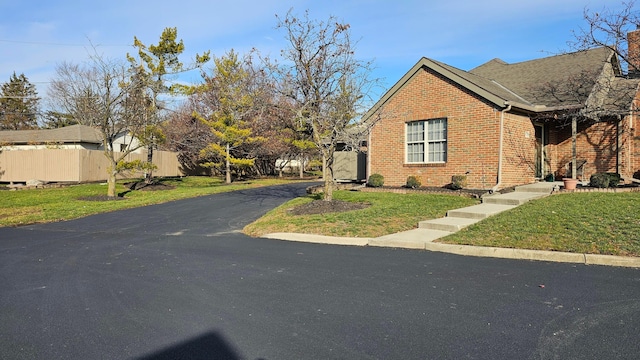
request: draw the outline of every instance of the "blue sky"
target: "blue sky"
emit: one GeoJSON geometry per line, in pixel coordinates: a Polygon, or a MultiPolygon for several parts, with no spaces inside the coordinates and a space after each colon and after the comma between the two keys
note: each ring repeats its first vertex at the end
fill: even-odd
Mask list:
{"type": "MultiPolygon", "coordinates": [[[[573,33],[586,25],[583,19],[584,8],[599,12],[605,6],[611,9],[622,7],[618,0],[450,0],[446,1],[426,0],[316,0],[234,0],[230,1],[210,0],[120,0],[98,1],[74,0],[34,0],[12,1],[1,0],[0,8],[0,83],[7,82],[13,72],[22,73],[36,86],[40,96],[45,97],[47,84],[53,78],[55,65],[65,61],[79,63],[85,62],[94,50],[108,58],[124,58],[127,52],[136,52],[131,46],[134,35],[146,44],[157,43],[162,30],[167,27],[177,27],[179,36],[185,44],[184,62],[209,49],[214,56],[221,56],[232,49],[242,54],[255,47],[263,54],[277,55],[285,47],[284,34],[275,30],[276,14],[283,15],[290,9],[299,14],[309,9],[311,18],[325,20],[331,15],[351,25],[352,37],[359,40],[355,55],[362,60],[373,60],[376,68],[371,76],[383,79],[384,88],[389,88],[423,56],[468,70],[494,58],[500,58],[510,63],[538,58],[569,50],[567,42],[573,39],[573,33]]],[[[196,83],[199,79],[198,72],[185,79],[196,83]]]]}

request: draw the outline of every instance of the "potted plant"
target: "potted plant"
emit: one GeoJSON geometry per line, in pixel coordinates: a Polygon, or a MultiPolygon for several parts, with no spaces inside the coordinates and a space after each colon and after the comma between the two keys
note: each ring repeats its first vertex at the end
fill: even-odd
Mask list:
{"type": "Polygon", "coordinates": [[[577,186],[578,180],[573,178],[569,178],[565,177],[564,179],[563,177],[564,189],[567,190],[575,190],[577,186]]]}

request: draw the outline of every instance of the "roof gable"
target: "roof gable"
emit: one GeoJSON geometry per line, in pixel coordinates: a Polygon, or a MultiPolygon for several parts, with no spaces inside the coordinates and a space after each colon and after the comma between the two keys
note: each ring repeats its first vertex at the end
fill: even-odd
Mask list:
{"type": "Polygon", "coordinates": [[[370,118],[411,80],[415,77],[418,72],[425,69],[429,69],[473,92],[491,102],[501,107],[505,106],[505,99],[495,93],[500,93],[505,96],[508,91],[503,90],[497,85],[478,76],[437,61],[423,57],[397,82],[385,93],[363,117],[364,121],[370,118]]]}
{"type": "MultiPolygon", "coordinates": [[[[469,71],[465,71],[437,61],[423,57],[365,114],[364,119],[368,119],[395,95],[399,91],[422,69],[429,69],[448,79],[501,108],[509,106],[532,112],[541,112],[585,105],[598,83],[605,77],[612,79],[621,75],[621,70],[611,49],[603,47],[594,49],[511,64],[499,59],[494,59],[469,71]],[[563,94],[550,90],[555,82],[566,87],[573,85],[582,87],[572,93],[566,88],[563,94]],[[577,84],[569,84],[572,80],[577,84]]],[[[625,81],[625,88],[632,88],[639,83],[639,79],[625,81]]]]}

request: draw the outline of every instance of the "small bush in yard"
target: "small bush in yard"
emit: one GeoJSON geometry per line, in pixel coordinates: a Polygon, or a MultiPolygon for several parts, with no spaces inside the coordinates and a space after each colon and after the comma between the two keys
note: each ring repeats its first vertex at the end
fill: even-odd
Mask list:
{"type": "Polygon", "coordinates": [[[416,189],[414,188],[419,188],[421,185],[421,183],[418,177],[414,176],[408,176],[406,183],[406,187],[416,189]]]}
{"type": "Polygon", "coordinates": [[[465,188],[467,185],[467,179],[466,175],[455,175],[453,176],[452,177],[451,188],[455,190],[459,190],[465,188]]]}
{"type": "Polygon", "coordinates": [[[591,176],[590,180],[590,184],[592,187],[601,188],[606,188],[610,186],[610,177],[608,174],[604,173],[596,173],[591,176]]]}
{"type": "Polygon", "coordinates": [[[384,183],[384,177],[380,174],[373,174],[371,175],[370,175],[368,180],[367,185],[371,187],[382,187],[384,183]]]}

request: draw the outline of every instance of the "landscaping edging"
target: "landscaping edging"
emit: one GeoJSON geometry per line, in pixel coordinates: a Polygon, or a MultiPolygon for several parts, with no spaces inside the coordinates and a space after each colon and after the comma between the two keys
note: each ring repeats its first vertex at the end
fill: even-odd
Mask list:
{"type": "Polygon", "coordinates": [[[444,189],[422,188],[413,189],[411,188],[372,187],[366,187],[364,186],[357,189],[357,191],[368,192],[382,192],[402,194],[407,194],[411,193],[420,194],[439,194],[446,195],[463,196],[473,198],[480,198],[486,191],[482,190],[476,192],[464,190],[448,190],[444,189]]]}
{"type": "Polygon", "coordinates": [[[552,194],[566,193],[587,192],[604,192],[608,193],[629,192],[640,192],[640,186],[638,187],[630,187],[608,188],[601,188],[583,187],[579,187],[573,190],[569,190],[561,189],[552,191],[552,194]]]}

